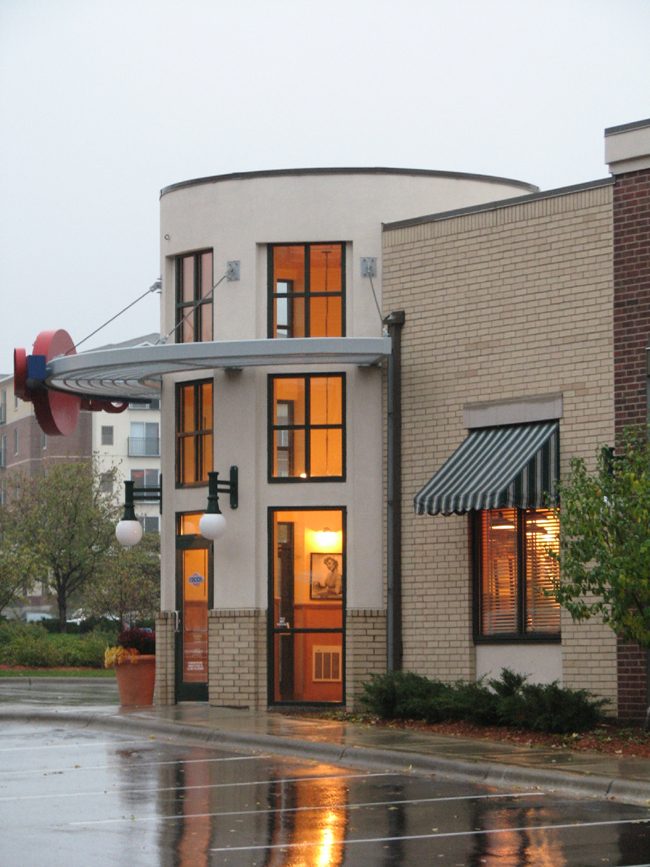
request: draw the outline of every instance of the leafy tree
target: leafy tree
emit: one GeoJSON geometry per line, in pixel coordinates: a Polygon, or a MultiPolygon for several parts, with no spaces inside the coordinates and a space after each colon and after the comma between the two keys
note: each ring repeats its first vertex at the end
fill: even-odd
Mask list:
{"type": "Polygon", "coordinates": [[[39,574],[39,566],[38,559],[32,552],[17,541],[13,532],[12,522],[8,520],[7,508],[0,507],[0,613],[12,601],[25,593],[39,574]]]}
{"type": "Polygon", "coordinates": [[[158,533],[145,533],[140,543],[132,548],[124,549],[116,541],[98,568],[92,581],[88,584],[84,598],[84,605],[95,617],[112,617],[124,625],[126,621],[139,622],[153,618],[159,609],[160,591],[160,537],[158,533]]]}
{"type": "Polygon", "coordinates": [[[47,465],[44,475],[32,477],[21,475],[12,476],[13,495],[6,506],[6,520],[10,522],[12,536],[20,547],[27,551],[47,577],[49,588],[57,600],[61,632],[67,631],[67,610],[69,597],[83,590],[97,571],[113,545],[115,524],[118,519],[118,508],[111,494],[102,489],[99,471],[94,461],[68,461],[47,465]]]}
{"type": "Polygon", "coordinates": [[[559,483],[560,509],[560,554],[548,553],[559,562],[559,579],[554,589],[555,597],[571,614],[576,622],[598,615],[624,640],[638,642],[643,648],[650,648],[650,453],[645,437],[639,431],[631,430],[625,433],[615,456],[607,448],[599,454],[595,472],[589,472],[582,458],[572,460],[569,475],[559,483]]]}

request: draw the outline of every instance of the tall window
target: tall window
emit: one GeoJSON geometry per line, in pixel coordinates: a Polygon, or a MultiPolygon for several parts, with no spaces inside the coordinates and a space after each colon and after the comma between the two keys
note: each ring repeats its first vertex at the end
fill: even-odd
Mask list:
{"type": "Polygon", "coordinates": [[[213,385],[211,380],[177,385],[176,400],[176,485],[207,484],[208,473],[213,468],[213,385]]]}
{"type": "Polygon", "coordinates": [[[0,468],[6,468],[7,462],[6,434],[2,434],[0,437],[0,468]]]}
{"type": "Polygon", "coordinates": [[[274,480],[343,480],[345,475],[344,444],[345,374],[315,375],[300,376],[282,375],[269,377],[269,479],[274,480]]]}
{"type": "Polygon", "coordinates": [[[345,286],[345,249],[343,243],[331,244],[312,244],[285,246],[270,245],[268,249],[269,297],[269,317],[268,330],[270,338],[324,337],[345,336],[344,292],[345,286]]]}
{"type": "Polygon", "coordinates": [[[212,301],[213,275],[213,251],[203,251],[187,255],[176,257],[176,323],[178,327],[176,333],[176,342],[190,342],[213,341],[213,305],[212,301]]]}
{"type": "Polygon", "coordinates": [[[0,393],[0,424],[5,424],[7,415],[7,402],[6,398],[7,396],[7,392],[4,388],[0,393]]]}
{"type": "Polygon", "coordinates": [[[114,426],[106,426],[102,425],[101,428],[101,445],[114,445],[114,426]]]}
{"type": "Polygon", "coordinates": [[[560,606],[552,596],[547,595],[558,575],[558,564],[547,552],[558,550],[559,523],[549,510],[500,509],[477,513],[475,528],[477,535],[476,556],[478,576],[477,587],[478,638],[493,636],[538,638],[560,636],[560,606]]]}

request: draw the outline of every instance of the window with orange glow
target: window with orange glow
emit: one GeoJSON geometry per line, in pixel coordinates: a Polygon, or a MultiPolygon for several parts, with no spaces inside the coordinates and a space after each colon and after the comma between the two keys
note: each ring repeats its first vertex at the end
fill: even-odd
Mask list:
{"type": "Polygon", "coordinates": [[[559,576],[558,563],[548,553],[558,551],[559,521],[551,511],[542,509],[502,509],[481,512],[475,526],[478,534],[478,637],[505,635],[523,637],[560,636],[560,605],[549,592],[559,576]]]}
{"type": "Polygon", "coordinates": [[[213,337],[213,256],[212,251],[204,251],[177,257],[176,262],[176,342],[191,342],[212,341],[213,337]]]}
{"type": "Polygon", "coordinates": [[[271,560],[269,596],[269,622],[273,659],[273,681],[272,702],[326,702],[339,703],[343,701],[344,669],[345,545],[345,513],[343,509],[272,509],[271,536],[271,560]]]}
{"type": "Polygon", "coordinates": [[[320,337],[336,337],[345,335],[344,287],[345,281],[345,248],[342,243],[330,244],[311,244],[284,246],[270,244],[268,251],[269,295],[269,337],[276,338],[320,337]]]}
{"type": "Polygon", "coordinates": [[[178,486],[189,485],[206,484],[213,464],[213,381],[204,381],[177,385],[176,394],[176,482],[178,486]]]}
{"type": "Polygon", "coordinates": [[[344,464],[344,420],[345,386],[344,374],[320,375],[299,376],[281,375],[269,377],[269,479],[274,480],[343,480],[345,475],[344,464]]]}

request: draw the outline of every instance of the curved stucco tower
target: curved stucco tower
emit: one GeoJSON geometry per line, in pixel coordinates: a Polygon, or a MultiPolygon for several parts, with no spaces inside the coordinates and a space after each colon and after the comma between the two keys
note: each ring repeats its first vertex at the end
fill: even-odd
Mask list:
{"type": "Polygon", "coordinates": [[[292,702],[351,703],[361,681],[386,667],[386,450],[383,370],[392,350],[382,319],[394,311],[382,308],[382,224],[528,194],[536,188],[515,181],[468,174],[387,169],[302,169],[215,176],[169,186],[161,194],[162,333],[171,341],[188,343],[188,371],[164,376],[162,390],[162,469],[165,495],[162,528],[162,611],[158,626],[158,702],[207,698],[212,704],[255,707],[292,702]],[[198,519],[206,507],[208,472],[215,470],[227,481],[232,467],[238,472],[238,506],[231,510],[226,492],[219,501],[228,524],[225,535],[212,544],[198,535],[198,519]],[[223,343],[221,352],[207,351],[212,342],[223,343]],[[205,352],[206,367],[195,361],[205,352]]]}

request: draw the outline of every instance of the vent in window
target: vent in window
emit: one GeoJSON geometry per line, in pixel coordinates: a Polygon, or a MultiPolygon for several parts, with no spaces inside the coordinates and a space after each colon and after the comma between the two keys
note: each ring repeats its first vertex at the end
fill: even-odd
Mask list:
{"type": "Polygon", "coordinates": [[[313,646],[313,682],[341,682],[341,648],[337,646],[313,646]]]}

